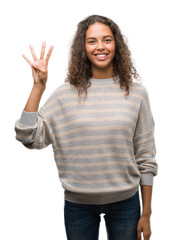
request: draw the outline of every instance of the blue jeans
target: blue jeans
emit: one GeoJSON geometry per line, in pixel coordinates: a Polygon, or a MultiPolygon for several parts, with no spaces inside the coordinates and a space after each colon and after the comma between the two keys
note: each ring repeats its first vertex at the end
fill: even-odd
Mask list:
{"type": "Polygon", "coordinates": [[[75,203],[65,200],[64,209],[64,217],[66,233],[68,240],[98,240],[99,234],[99,227],[101,219],[100,214],[102,213],[106,214],[102,217],[104,217],[108,239],[109,240],[137,240],[137,226],[139,219],[141,215],[141,211],[139,195],[139,190],[133,196],[125,200],[107,204],[99,205],[83,204],[75,203]]]}

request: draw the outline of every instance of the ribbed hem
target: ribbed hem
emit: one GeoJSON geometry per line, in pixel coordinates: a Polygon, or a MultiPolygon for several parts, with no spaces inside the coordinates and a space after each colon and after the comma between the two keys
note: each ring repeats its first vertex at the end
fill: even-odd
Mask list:
{"type": "Polygon", "coordinates": [[[67,190],[64,191],[64,198],[65,200],[77,203],[84,204],[106,204],[110,203],[124,200],[131,197],[138,191],[139,187],[139,185],[136,186],[136,187],[127,191],[120,192],[110,193],[94,194],[83,194],[71,192],[67,190]]]}
{"type": "Polygon", "coordinates": [[[119,81],[119,77],[118,76],[113,78],[102,79],[90,78],[90,82],[94,84],[109,84],[114,83],[119,81]]]}
{"type": "Polygon", "coordinates": [[[23,110],[23,111],[20,118],[20,123],[24,125],[31,126],[33,126],[35,123],[37,119],[38,112],[27,112],[23,110]]]}

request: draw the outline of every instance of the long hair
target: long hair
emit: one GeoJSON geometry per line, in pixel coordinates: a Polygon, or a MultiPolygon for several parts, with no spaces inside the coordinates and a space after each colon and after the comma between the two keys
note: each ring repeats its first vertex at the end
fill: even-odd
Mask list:
{"type": "Polygon", "coordinates": [[[131,59],[131,53],[126,43],[125,38],[122,34],[117,24],[110,19],[103,16],[96,15],[92,15],[83,20],[84,21],[79,22],[78,27],[71,46],[70,57],[67,75],[64,82],[68,82],[74,86],[78,91],[78,95],[81,99],[81,95],[85,90],[85,96],[87,96],[87,88],[91,86],[91,82],[89,80],[92,76],[91,64],[87,56],[85,48],[85,36],[86,32],[90,25],[94,24],[96,22],[102,23],[110,27],[113,34],[116,46],[114,59],[113,60],[113,78],[118,76],[120,80],[120,88],[126,90],[125,96],[129,95],[130,86],[134,78],[138,80],[139,76],[135,68],[131,59]]]}

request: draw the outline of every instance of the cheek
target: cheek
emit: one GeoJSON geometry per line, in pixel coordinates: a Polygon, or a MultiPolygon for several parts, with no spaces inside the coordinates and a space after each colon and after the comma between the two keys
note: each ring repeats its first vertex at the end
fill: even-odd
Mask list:
{"type": "Polygon", "coordinates": [[[114,58],[115,54],[115,46],[111,46],[111,48],[109,49],[113,56],[114,58]]]}
{"type": "Polygon", "coordinates": [[[115,44],[111,46],[110,45],[110,50],[111,52],[115,52],[115,44]]]}
{"type": "Polygon", "coordinates": [[[92,53],[94,51],[95,47],[93,46],[85,46],[85,48],[87,55],[92,53]]]}

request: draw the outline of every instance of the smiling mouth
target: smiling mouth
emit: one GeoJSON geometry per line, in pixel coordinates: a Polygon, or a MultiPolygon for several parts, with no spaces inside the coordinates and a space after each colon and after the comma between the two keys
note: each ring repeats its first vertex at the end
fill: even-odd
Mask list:
{"type": "Polygon", "coordinates": [[[103,53],[105,54],[94,54],[97,60],[103,61],[103,60],[107,59],[108,53],[103,53]]]}

